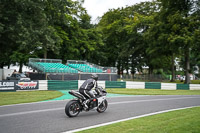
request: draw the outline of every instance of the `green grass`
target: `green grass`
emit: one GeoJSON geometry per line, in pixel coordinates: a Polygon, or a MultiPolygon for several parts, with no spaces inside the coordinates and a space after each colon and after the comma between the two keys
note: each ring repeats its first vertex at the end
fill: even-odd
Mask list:
{"type": "Polygon", "coordinates": [[[191,80],[191,84],[200,84],[200,80],[191,80]]]}
{"type": "Polygon", "coordinates": [[[200,90],[168,90],[152,89],[129,89],[113,88],[115,89],[108,88],[110,89],[106,89],[108,93],[120,94],[135,95],[200,95],[200,90]]]}
{"type": "MultiPolygon", "coordinates": [[[[25,103],[41,101],[53,99],[59,97],[63,95],[64,94],[58,91],[18,91],[16,92],[0,92],[0,105],[7,105],[12,104],[25,103]]],[[[107,92],[110,93],[118,94],[135,95],[200,95],[200,90],[169,90],[151,89],[122,89],[116,88],[118,89],[107,89],[107,92]]]]}
{"type": "Polygon", "coordinates": [[[182,83],[180,80],[176,80],[172,82],[170,81],[163,81],[163,83],[175,83],[180,84],[184,84],[184,80],[182,83]]]}
{"type": "MultiPolygon", "coordinates": [[[[175,80],[174,82],[168,81],[164,81],[164,83],[173,83],[184,84],[184,80],[182,83],[180,80],[175,80]]],[[[191,80],[191,84],[200,84],[200,80],[191,80]]]]}
{"type": "Polygon", "coordinates": [[[57,91],[18,91],[16,92],[0,92],[0,105],[19,104],[17,103],[27,103],[41,101],[52,99],[63,95],[61,92],[57,91]]]}
{"type": "Polygon", "coordinates": [[[193,107],[195,108],[181,110],[168,112],[167,113],[159,114],[151,116],[141,118],[117,123],[92,129],[82,131],[79,133],[113,133],[117,132],[124,133],[199,133],[200,131],[200,107],[193,107]]]}
{"type": "MultiPolygon", "coordinates": [[[[122,81],[120,80],[127,81],[132,81],[145,82],[150,82],[150,80],[141,80],[133,79],[135,80],[131,79],[117,79],[117,81],[122,81]]],[[[166,81],[166,80],[165,80],[160,83],[173,83],[184,84],[184,80],[182,83],[180,80],[176,80],[172,82],[169,80],[166,81]]],[[[200,80],[191,80],[191,84],[200,84],[200,80]]]]}

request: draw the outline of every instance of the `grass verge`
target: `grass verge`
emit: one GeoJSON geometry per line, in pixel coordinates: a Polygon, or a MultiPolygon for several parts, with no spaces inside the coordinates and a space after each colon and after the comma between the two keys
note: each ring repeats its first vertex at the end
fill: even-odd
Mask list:
{"type": "MultiPolygon", "coordinates": [[[[126,81],[131,81],[144,82],[152,82],[149,80],[141,80],[133,79],[135,80],[131,79],[117,79],[117,81],[123,81],[121,80],[126,81]]],[[[164,83],[173,83],[184,84],[184,80],[182,83],[180,80],[176,80],[172,82],[169,80],[164,80],[159,82],[164,83]]],[[[191,84],[200,84],[200,80],[191,80],[191,84]]]]}
{"type": "Polygon", "coordinates": [[[127,89],[115,88],[113,89],[110,88],[106,89],[108,93],[120,94],[135,95],[200,95],[200,90],[168,90],[152,89],[127,89]]]}
{"type": "Polygon", "coordinates": [[[7,105],[11,104],[26,103],[35,102],[47,100],[55,98],[64,95],[61,92],[57,91],[19,91],[15,92],[0,92],[0,105],[7,105]]]}
{"type": "MultiPolygon", "coordinates": [[[[114,132],[129,133],[133,132],[136,133],[150,133],[154,132],[159,133],[189,133],[199,133],[200,131],[200,125],[199,127],[200,119],[200,107],[194,107],[196,108],[187,109],[160,114],[146,117],[138,119],[131,120],[117,123],[92,129],[81,131],[79,132],[82,133],[91,133],[89,132],[98,133],[104,132],[109,133],[116,133],[114,132]]],[[[113,89],[107,89],[107,92],[112,93],[118,94],[137,95],[200,95],[200,91],[198,90],[192,91],[194,90],[174,90],[142,89],[120,89],[117,88],[113,89]]]]}
{"type": "Polygon", "coordinates": [[[113,133],[117,132],[124,133],[133,133],[131,132],[138,133],[199,133],[200,131],[200,125],[199,127],[200,121],[200,107],[193,107],[195,108],[186,109],[175,111],[165,113],[136,119],[131,120],[117,123],[92,129],[81,131],[78,133],[100,133],[104,132],[109,133],[113,133]]]}
{"type": "MultiPolygon", "coordinates": [[[[183,84],[184,82],[185,81],[181,82],[180,80],[175,80],[174,82],[168,81],[164,81],[164,83],[174,83],[183,84]]],[[[191,84],[200,84],[200,80],[191,80],[191,84]]]]}

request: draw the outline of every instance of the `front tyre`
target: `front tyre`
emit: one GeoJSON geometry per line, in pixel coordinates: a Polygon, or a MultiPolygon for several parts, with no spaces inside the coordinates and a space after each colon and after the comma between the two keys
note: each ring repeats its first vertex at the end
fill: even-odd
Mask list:
{"type": "Polygon", "coordinates": [[[103,113],[107,108],[108,104],[107,100],[105,99],[99,106],[97,109],[97,110],[99,113],[103,113]]]}
{"type": "Polygon", "coordinates": [[[76,117],[80,112],[81,105],[80,104],[77,100],[72,100],[68,102],[65,107],[65,112],[67,116],[72,117],[76,117]]]}

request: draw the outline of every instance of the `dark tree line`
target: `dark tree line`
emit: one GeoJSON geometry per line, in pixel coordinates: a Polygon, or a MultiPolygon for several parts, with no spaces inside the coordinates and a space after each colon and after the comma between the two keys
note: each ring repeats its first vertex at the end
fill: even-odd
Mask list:
{"type": "Polygon", "coordinates": [[[198,51],[200,47],[199,43],[200,25],[199,17],[200,15],[200,2],[196,0],[157,0],[159,1],[148,2],[144,2],[125,8],[113,9],[105,13],[98,25],[103,31],[104,43],[106,46],[105,52],[108,58],[106,65],[116,65],[120,73],[124,70],[132,69],[132,73],[135,74],[135,68],[140,71],[142,66],[149,66],[149,76],[156,70],[161,69],[166,72],[171,72],[172,76],[172,82],[175,78],[175,59],[180,59],[185,72],[186,78],[185,84],[190,82],[189,74],[193,72],[191,68],[195,66],[200,66],[199,61],[199,55],[198,51]]]}
{"type": "Polygon", "coordinates": [[[70,59],[90,60],[94,61],[98,59],[95,52],[103,43],[101,37],[101,31],[96,30],[94,26],[90,22],[90,17],[87,12],[82,6],[82,1],[60,0],[1,0],[0,5],[0,67],[7,66],[11,64],[15,64],[16,62],[20,64],[20,73],[21,71],[22,65],[27,63],[30,57],[44,58],[61,59],[65,62],[70,59]]]}
{"type": "Polygon", "coordinates": [[[136,70],[141,71],[144,66],[149,66],[149,75],[153,74],[156,70],[162,70],[171,73],[174,81],[175,77],[175,60],[179,60],[182,68],[184,68],[186,79],[186,83],[190,83],[189,74],[195,70],[195,66],[200,67],[200,2],[197,0],[160,0],[149,2],[144,2],[124,8],[111,9],[102,16],[98,24],[91,24],[90,17],[87,13],[86,9],[82,7],[84,0],[79,0],[75,1],[69,0],[0,0],[0,67],[9,66],[16,63],[20,64],[20,71],[22,71],[22,65],[27,63],[29,58],[39,58],[62,59],[64,64],[68,60],[85,60],[103,66],[114,66],[118,68],[118,73],[130,70],[133,75],[136,70]]]}

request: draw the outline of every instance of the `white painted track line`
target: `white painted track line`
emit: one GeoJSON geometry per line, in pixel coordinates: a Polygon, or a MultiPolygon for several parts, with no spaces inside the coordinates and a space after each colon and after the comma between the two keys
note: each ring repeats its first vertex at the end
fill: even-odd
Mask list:
{"type": "Polygon", "coordinates": [[[85,130],[93,128],[95,128],[108,125],[116,123],[125,121],[130,120],[131,120],[144,117],[149,116],[150,116],[154,115],[168,112],[173,111],[185,109],[196,107],[200,107],[198,106],[190,106],[192,107],[179,108],[167,110],[156,112],[142,115],[128,118],[119,120],[106,123],[104,123],[97,125],[86,127],[82,128],[69,131],[63,132],[61,133],[72,133],[85,130]]]}
{"type": "MultiPolygon", "coordinates": [[[[131,101],[127,101],[119,102],[107,103],[110,105],[123,104],[132,103],[147,102],[157,101],[170,100],[178,100],[187,99],[191,99],[200,98],[200,97],[181,97],[179,98],[171,98],[155,99],[141,100],[131,101]]],[[[21,115],[33,113],[47,112],[49,111],[64,110],[64,107],[62,107],[60,108],[45,109],[41,110],[36,110],[21,112],[12,113],[8,114],[1,114],[0,117],[5,117],[12,116],[21,115]]]]}

